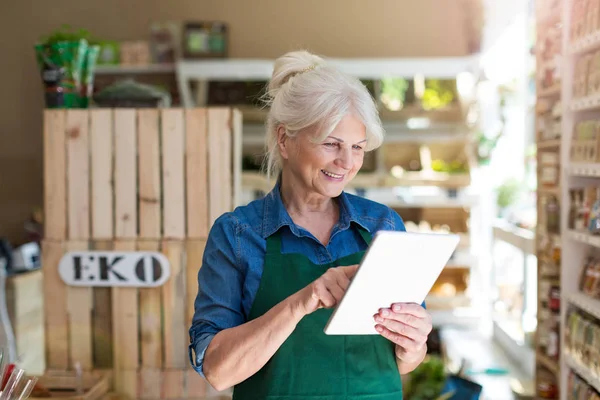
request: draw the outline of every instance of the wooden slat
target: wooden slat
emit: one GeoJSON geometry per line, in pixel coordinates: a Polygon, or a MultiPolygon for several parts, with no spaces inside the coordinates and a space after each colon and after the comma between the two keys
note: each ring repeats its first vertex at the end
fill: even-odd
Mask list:
{"type": "Polygon", "coordinates": [[[223,113],[227,118],[227,123],[222,128],[222,132],[220,137],[221,143],[222,162],[220,171],[221,171],[222,184],[221,188],[222,192],[222,208],[221,213],[232,211],[233,197],[232,187],[233,185],[233,178],[232,169],[233,165],[232,158],[232,136],[231,113],[231,109],[224,109],[223,113]]]}
{"type": "Polygon", "coordinates": [[[231,158],[230,147],[225,147],[230,140],[229,138],[225,139],[225,135],[230,135],[229,120],[230,110],[226,108],[208,108],[208,166],[209,174],[208,179],[209,201],[209,228],[213,224],[216,219],[225,212],[229,210],[231,199],[229,201],[225,198],[227,191],[226,186],[231,186],[231,179],[227,180],[227,172],[223,169],[229,169],[231,158]]]}
{"type": "Polygon", "coordinates": [[[161,397],[162,370],[160,369],[142,368],[139,372],[138,376],[139,388],[138,394],[138,398],[143,399],[156,399],[161,397]]]}
{"type": "MultiPolygon", "coordinates": [[[[111,369],[113,365],[113,343],[112,320],[112,303],[111,288],[105,287],[96,287],[92,289],[93,293],[93,309],[92,313],[93,325],[93,356],[94,368],[107,369],[111,369]]],[[[113,242],[106,240],[101,241],[99,240],[92,243],[94,250],[101,251],[109,251],[113,250],[113,242]]],[[[112,223],[110,228],[112,232],[112,223]]]]}
{"type": "Polygon", "coordinates": [[[88,117],[87,110],[67,110],[66,118],[67,130],[67,166],[68,238],[71,240],[87,240],[90,236],[89,193],[89,140],[88,117]]]}
{"type": "Polygon", "coordinates": [[[186,296],[185,293],[185,272],[183,266],[184,241],[170,241],[163,241],[162,246],[162,251],[169,261],[171,269],[171,274],[170,278],[162,287],[162,302],[164,325],[164,351],[165,369],[182,369],[186,367],[187,363],[187,348],[181,344],[189,342],[187,333],[185,311],[186,296]]]}
{"type": "Polygon", "coordinates": [[[139,186],[139,212],[140,216],[139,225],[140,230],[139,237],[145,239],[154,239],[158,240],[161,236],[161,199],[160,176],[160,148],[159,125],[159,117],[158,110],[154,109],[140,109],[138,112],[138,164],[139,186]]]}
{"type": "MultiPolygon", "coordinates": [[[[139,340],[138,317],[138,288],[112,287],[113,348],[114,383],[116,391],[132,398],[136,398],[138,389],[137,372],[139,361],[139,340]]],[[[119,251],[136,251],[136,243],[132,240],[117,240],[114,244],[114,250],[119,251]]]]}
{"type": "MultiPolygon", "coordinates": [[[[161,316],[161,287],[155,288],[139,288],[140,333],[141,357],[141,363],[143,368],[157,369],[162,367],[163,351],[162,346],[163,342],[161,316]]],[[[144,241],[140,240],[137,244],[138,251],[160,251],[160,243],[157,241],[144,241]]]]}
{"type": "MultiPolygon", "coordinates": [[[[112,114],[110,110],[98,109],[90,112],[90,133],[91,157],[91,210],[92,218],[91,235],[94,240],[92,244],[95,250],[108,251],[112,250],[113,245],[112,241],[114,224],[113,219],[113,151],[112,114]]],[[[102,287],[92,288],[93,304],[92,318],[93,322],[93,360],[94,368],[112,368],[113,361],[111,303],[111,289],[102,287]]]]}
{"type": "MultiPolygon", "coordinates": [[[[92,331],[92,288],[71,286],[67,288],[67,306],[69,317],[69,364],[70,368],[74,368],[78,362],[83,370],[88,371],[93,370],[92,331]]],[[[89,249],[89,243],[86,241],[79,241],[73,240],[66,243],[66,248],[67,252],[76,251],[84,251],[89,249]]]]}
{"type": "Polygon", "coordinates": [[[186,370],[182,369],[168,369],[163,371],[163,383],[162,394],[161,398],[166,399],[180,399],[185,398],[185,374],[186,370]]]}
{"type": "Polygon", "coordinates": [[[92,219],[92,238],[109,240],[113,238],[113,188],[112,181],[113,177],[112,162],[113,151],[112,140],[113,142],[112,129],[112,114],[110,110],[102,109],[98,109],[90,111],[90,133],[91,157],[91,197],[92,219]]]}
{"type": "Polygon", "coordinates": [[[184,157],[185,151],[183,110],[179,109],[166,109],[162,111],[161,121],[162,129],[162,160],[163,194],[164,199],[163,216],[164,238],[169,239],[183,239],[185,236],[185,187],[184,174],[185,162],[184,157]]]}
{"type": "Polygon", "coordinates": [[[66,237],[67,218],[66,203],[66,182],[65,147],[66,113],[62,110],[44,110],[44,117],[44,223],[45,239],[56,240],[64,240],[66,237]]]}
{"type": "Polygon", "coordinates": [[[115,146],[115,237],[119,239],[134,239],[137,235],[137,205],[136,144],[136,114],[134,109],[114,109],[115,146]]]}
{"type": "Polygon", "coordinates": [[[46,358],[48,369],[66,370],[69,366],[69,355],[68,324],[69,320],[67,312],[67,308],[66,287],[59,275],[58,268],[59,263],[65,251],[63,241],[44,240],[42,244],[42,269],[44,277],[43,281],[44,289],[44,305],[46,340],[46,358]]]}
{"type": "Polygon", "coordinates": [[[198,290],[198,277],[197,279],[198,272],[202,264],[202,259],[206,243],[206,240],[194,240],[190,239],[186,241],[186,298],[187,296],[186,304],[187,316],[186,320],[188,328],[191,325],[194,313],[194,305],[198,290]]]}
{"type": "Polygon", "coordinates": [[[232,113],[232,154],[233,158],[232,167],[232,188],[233,192],[232,199],[233,202],[232,207],[234,208],[241,205],[241,193],[242,171],[242,158],[243,140],[242,136],[243,116],[240,110],[234,109],[232,113]]]}
{"type": "Polygon", "coordinates": [[[195,108],[186,110],[186,167],[187,221],[187,237],[195,239],[205,239],[208,235],[208,208],[207,185],[207,130],[206,109],[195,108]]]}

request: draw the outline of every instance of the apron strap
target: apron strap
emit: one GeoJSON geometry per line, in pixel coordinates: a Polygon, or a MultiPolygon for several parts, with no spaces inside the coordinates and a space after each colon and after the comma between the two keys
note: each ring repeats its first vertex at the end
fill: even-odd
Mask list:
{"type": "Polygon", "coordinates": [[[372,236],[367,230],[362,227],[358,225],[357,227],[359,232],[361,236],[364,240],[366,242],[367,246],[369,246],[372,240],[372,236]]]}
{"type": "Polygon", "coordinates": [[[281,237],[279,229],[278,231],[271,235],[272,236],[267,237],[266,244],[266,253],[269,254],[277,254],[277,255],[281,254],[281,237]]]}

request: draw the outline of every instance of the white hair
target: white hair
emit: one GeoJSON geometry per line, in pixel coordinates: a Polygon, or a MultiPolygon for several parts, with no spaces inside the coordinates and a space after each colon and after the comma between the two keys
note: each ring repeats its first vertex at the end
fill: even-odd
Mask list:
{"type": "Polygon", "coordinates": [[[320,57],[305,51],[293,51],[285,54],[275,61],[273,73],[267,88],[266,99],[267,106],[270,106],[266,124],[267,134],[267,152],[264,166],[268,176],[278,175],[282,167],[282,161],[279,151],[277,129],[281,124],[285,129],[286,135],[292,137],[304,130],[309,129],[317,133],[317,140],[320,141],[327,137],[344,117],[351,114],[362,122],[366,128],[367,140],[365,151],[374,150],[382,144],[384,133],[375,103],[369,92],[359,79],[348,75],[328,64],[320,57]]]}

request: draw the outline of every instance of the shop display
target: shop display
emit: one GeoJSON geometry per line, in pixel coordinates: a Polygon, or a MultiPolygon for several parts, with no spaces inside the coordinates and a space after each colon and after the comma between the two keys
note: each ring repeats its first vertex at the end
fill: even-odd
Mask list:
{"type": "Polygon", "coordinates": [[[585,264],[583,267],[579,287],[582,292],[592,297],[599,298],[600,300],[600,258],[591,256],[586,259],[585,264]]]}
{"type": "Polygon", "coordinates": [[[592,318],[583,313],[576,310],[571,310],[567,316],[567,320],[565,336],[565,347],[568,354],[569,354],[588,370],[591,376],[600,379],[600,321],[592,318]]]}
{"type": "Polygon", "coordinates": [[[95,42],[91,41],[88,32],[84,30],[73,32],[69,26],[64,26],[43,39],[34,46],[37,64],[44,87],[45,102],[46,108],[87,108],[92,89],[96,64],[100,49],[95,42]]]}
{"type": "Polygon", "coordinates": [[[567,395],[569,400],[600,400],[600,394],[594,389],[584,380],[573,372],[570,372],[568,377],[567,388],[567,395]]]}
{"type": "Polygon", "coordinates": [[[228,29],[226,24],[222,22],[187,22],[183,29],[183,56],[186,58],[221,58],[227,56],[228,44],[228,29]]]}
{"type": "Polygon", "coordinates": [[[539,369],[537,375],[538,379],[537,388],[538,397],[542,399],[558,399],[558,384],[555,375],[551,372],[545,369],[539,369]]]}
{"type": "Polygon", "coordinates": [[[600,234],[600,187],[586,187],[588,188],[572,189],[568,192],[571,200],[569,207],[569,211],[567,225],[571,230],[582,231],[592,234],[600,234]]]}
{"type": "Polygon", "coordinates": [[[571,26],[570,38],[573,43],[588,36],[600,30],[600,17],[599,13],[600,7],[600,2],[597,0],[574,0],[572,5],[571,26]]]}
{"type": "Polygon", "coordinates": [[[599,152],[600,144],[600,121],[592,120],[578,122],[575,126],[572,138],[570,153],[570,160],[573,162],[583,162],[594,163],[600,161],[600,156],[599,152]]]}
{"type": "Polygon", "coordinates": [[[566,212],[570,218],[572,212],[571,208],[565,208],[561,201],[562,196],[559,191],[562,183],[561,141],[562,137],[562,102],[560,97],[562,80],[562,40],[563,36],[561,18],[563,0],[558,0],[537,2],[536,51],[536,117],[535,126],[538,147],[537,151],[538,215],[536,256],[538,263],[538,296],[536,350],[536,398],[545,399],[559,399],[561,340],[561,320],[560,316],[562,288],[560,279],[562,254],[561,217],[566,212]]]}

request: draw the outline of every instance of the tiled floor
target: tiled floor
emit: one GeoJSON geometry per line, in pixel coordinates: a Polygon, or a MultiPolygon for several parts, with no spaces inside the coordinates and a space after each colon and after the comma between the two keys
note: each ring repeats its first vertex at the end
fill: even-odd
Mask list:
{"type": "Polygon", "coordinates": [[[506,369],[509,373],[505,375],[478,373],[469,377],[483,386],[483,392],[481,400],[517,400],[511,389],[511,380],[518,380],[526,384],[531,384],[531,378],[526,379],[525,374],[520,371],[518,366],[513,364],[495,344],[485,335],[475,330],[456,328],[443,328],[441,333],[443,342],[445,343],[448,357],[459,366],[461,359],[465,359],[467,363],[467,370],[480,371],[487,369],[506,369]]]}

